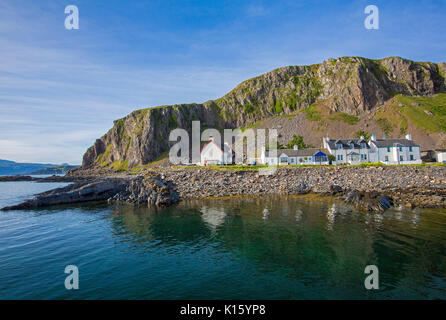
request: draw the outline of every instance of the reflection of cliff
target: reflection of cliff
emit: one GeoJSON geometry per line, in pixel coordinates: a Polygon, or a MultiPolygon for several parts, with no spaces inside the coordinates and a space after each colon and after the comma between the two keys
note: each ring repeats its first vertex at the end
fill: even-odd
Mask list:
{"type": "Polygon", "coordinates": [[[160,209],[154,208],[140,207],[129,205],[115,206],[112,222],[114,233],[121,241],[131,241],[146,246],[152,242],[164,246],[187,245],[192,245],[202,239],[206,239],[210,234],[209,228],[204,225],[201,219],[200,213],[196,210],[189,208],[182,208],[175,206],[160,209]]]}

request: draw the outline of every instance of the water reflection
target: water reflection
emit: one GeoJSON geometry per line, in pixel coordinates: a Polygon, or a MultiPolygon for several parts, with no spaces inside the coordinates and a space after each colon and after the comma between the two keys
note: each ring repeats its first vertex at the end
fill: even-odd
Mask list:
{"type": "Polygon", "coordinates": [[[269,209],[268,208],[264,208],[262,214],[262,219],[267,220],[269,219],[270,213],[269,209]]]}
{"type": "MultiPolygon", "coordinates": [[[[217,200],[185,201],[176,206],[160,209],[126,206],[116,207],[112,220],[112,225],[117,241],[132,242],[140,249],[152,251],[161,248],[171,248],[164,254],[173,255],[193,255],[200,252],[200,261],[213,269],[211,261],[230,258],[231,264],[238,264],[240,272],[252,273],[252,268],[258,272],[295,281],[308,290],[332,290],[337,293],[333,298],[339,298],[340,291],[347,298],[369,297],[363,286],[365,265],[376,264],[382,276],[381,289],[372,297],[418,297],[420,288],[429,288],[430,295],[445,297],[446,277],[446,228],[439,229],[436,220],[423,219],[421,215],[398,211],[389,211],[383,214],[357,212],[350,207],[335,201],[313,201],[295,198],[266,197],[217,200]],[[207,254],[212,247],[212,255],[207,254]]],[[[256,277],[252,274],[243,276],[256,277]]]]}
{"type": "Polygon", "coordinates": [[[220,207],[216,207],[212,208],[212,207],[203,206],[200,210],[201,214],[202,213],[201,217],[204,222],[208,225],[213,233],[215,233],[217,228],[223,224],[227,215],[224,208],[220,207]]]}

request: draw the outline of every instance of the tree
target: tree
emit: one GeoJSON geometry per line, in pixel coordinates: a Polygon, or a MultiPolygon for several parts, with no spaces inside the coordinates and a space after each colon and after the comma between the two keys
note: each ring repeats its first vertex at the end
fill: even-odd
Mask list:
{"type": "Polygon", "coordinates": [[[330,154],[329,153],[328,158],[329,162],[331,163],[335,161],[336,159],[336,157],[334,155],[330,154]]]}
{"type": "Polygon", "coordinates": [[[299,149],[303,149],[311,147],[311,145],[307,145],[304,141],[303,136],[299,135],[300,136],[293,135],[293,138],[286,145],[287,148],[291,149],[295,146],[293,145],[297,145],[299,149]]]}
{"type": "Polygon", "coordinates": [[[368,141],[369,140],[371,136],[368,132],[361,129],[356,132],[355,131],[355,135],[358,139],[359,138],[362,136],[368,141]]]}

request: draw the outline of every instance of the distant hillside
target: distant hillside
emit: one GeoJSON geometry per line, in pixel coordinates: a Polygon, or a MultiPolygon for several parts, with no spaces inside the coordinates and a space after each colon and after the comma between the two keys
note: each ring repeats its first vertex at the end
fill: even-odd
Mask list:
{"type": "Polygon", "coordinates": [[[31,175],[46,175],[61,174],[65,174],[70,170],[78,167],[79,166],[63,165],[58,165],[56,166],[50,166],[52,167],[45,168],[32,172],[31,175]]]}
{"type": "MultiPolygon", "coordinates": [[[[0,175],[7,175],[30,174],[47,174],[45,173],[35,173],[48,168],[55,168],[60,167],[54,164],[27,163],[19,163],[11,161],[5,160],[0,160],[0,175]]],[[[68,167],[73,168],[73,166],[63,165],[62,167],[68,167]]]]}
{"type": "Polygon", "coordinates": [[[203,128],[276,128],[279,133],[279,143],[286,144],[294,134],[303,136],[307,143],[320,146],[322,136],[328,135],[333,138],[353,137],[361,130],[368,133],[374,133],[379,137],[403,137],[408,131],[423,148],[446,147],[446,63],[416,62],[398,57],[392,57],[376,60],[359,57],[343,57],[335,59],[329,59],[321,63],[308,66],[291,66],[280,68],[243,82],[223,97],[202,103],[184,104],[143,109],[135,111],[125,117],[114,122],[114,126],[88,149],[84,156],[82,168],[106,168],[117,170],[142,166],[157,160],[169,150],[168,136],[171,130],[178,127],[190,130],[192,120],[200,120],[203,128]]]}

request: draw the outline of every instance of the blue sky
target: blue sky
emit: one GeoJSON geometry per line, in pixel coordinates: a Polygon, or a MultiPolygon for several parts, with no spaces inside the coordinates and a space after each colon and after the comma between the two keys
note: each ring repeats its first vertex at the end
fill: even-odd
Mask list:
{"type": "Polygon", "coordinates": [[[0,0],[0,159],[24,161],[80,164],[84,151],[113,125],[113,121],[138,108],[178,103],[201,102],[220,97],[244,80],[282,66],[318,63],[330,57],[349,56],[362,56],[373,58],[400,56],[418,61],[445,62],[446,1],[248,1],[167,1],[94,1],[0,0]],[[367,30],[364,26],[364,8],[370,4],[378,6],[380,13],[380,30],[367,30]],[[64,26],[65,15],[64,10],[66,5],[75,5],[79,8],[80,30],[66,30],[64,26]]]}

